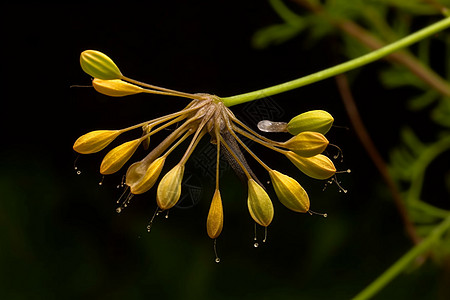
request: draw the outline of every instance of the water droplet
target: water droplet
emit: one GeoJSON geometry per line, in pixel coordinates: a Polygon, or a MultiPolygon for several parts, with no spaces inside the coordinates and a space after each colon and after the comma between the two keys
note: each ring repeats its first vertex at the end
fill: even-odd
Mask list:
{"type": "Polygon", "coordinates": [[[121,207],[118,207],[116,210],[117,213],[121,213],[122,209],[121,207]]]}
{"type": "Polygon", "coordinates": [[[220,258],[216,257],[215,262],[218,263],[220,262],[220,258]]]}
{"type": "Polygon", "coordinates": [[[152,224],[148,224],[146,228],[147,228],[147,232],[150,232],[152,227],[152,224]]]}
{"type": "Polygon", "coordinates": [[[81,173],[81,171],[79,170],[75,173],[78,175],[82,174],[81,173]]]}
{"type": "Polygon", "coordinates": [[[256,248],[259,246],[259,243],[255,242],[253,246],[256,248]]]}
{"type": "Polygon", "coordinates": [[[102,178],[100,182],[98,183],[100,187],[101,186],[102,186],[105,176],[102,176],[102,178]]]}
{"type": "Polygon", "coordinates": [[[327,218],[328,214],[327,216],[327,213],[324,213],[323,216],[325,218],[327,218]]]}

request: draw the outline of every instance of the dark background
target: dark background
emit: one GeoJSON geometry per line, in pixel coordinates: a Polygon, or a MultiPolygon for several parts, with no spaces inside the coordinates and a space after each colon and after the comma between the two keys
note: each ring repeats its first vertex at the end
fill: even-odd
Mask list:
{"type": "MultiPolygon", "coordinates": [[[[260,247],[253,248],[254,225],[246,207],[246,190],[229,168],[224,168],[220,182],[225,213],[224,229],[217,242],[221,263],[214,263],[213,242],[207,237],[205,225],[214,183],[207,171],[215,167],[206,156],[215,154],[205,140],[186,167],[190,180],[182,189],[188,195],[180,207],[171,210],[169,218],[157,217],[151,233],[147,233],[146,226],[156,207],[154,190],[133,199],[131,205],[120,214],[114,212],[122,189],[117,187],[125,171],[106,177],[101,187],[98,169],[104,153],[79,156],[72,150],[73,142],[81,135],[95,129],[119,129],[181,109],[187,103],[185,99],[148,95],[113,98],[98,94],[91,88],[75,88],[70,85],[90,85],[90,77],[79,67],[79,55],[85,49],[97,49],[109,55],[125,75],[138,80],[186,92],[202,92],[230,96],[262,88],[306,75],[342,61],[335,41],[326,39],[313,46],[305,43],[301,36],[282,45],[264,50],[255,50],[251,44],[252,34],[262,27],[281,22],[265,1],[153,1],[145,4],[128,3],[95,5],[84,3],[49,5],[6,5],[2,10],[1,26],[2,46],[2,137],[0,153],[0,297],[4,299],[140,299],[156,297],[163,299],[347,299],[360,291],[411,247],[390,196],[375,168],[360,145],[348,120],[333,79],[258,101],[233,107],[235,114],[252,127],[264,117],[283,122],[308,109],[325,109],[335,117],[335,124],[350,129],[332,128],[327,137],[344,150],[344,162],[336,162],[337,169],[353,171],[338,176],[348,193],[343,194],[334,183],[323,190],[326,183],[306,178],[284,158],[260,148],[253,147],[267,164],[298,179],[309,193],[313,210],[328,213],[328,218],[290,212],[279,203],[269,187],[275,205],[275,218],[269,229],[267,243],[262,244],[263,229],[258,229],[260,247]],[[75,174],[74,162],[81,174],[75,174]]],[[[423,116],[405,112],[403,99],[410,91],[385,91],[377,81],[377,72],[386,62],[378,62],[362,69],[354,83],[354,93],[363,119],[383,156],[398,143],[398,127],[423,116]]],[[[377,299],[434,299],[439,285],[438,272],[432,263],[427,263],[418,271],[402,275],[379,294],[377,299]]],[[[267,173],[252,163],[261,180],[268,181],[267,173]]],[[[178,161],[175,153],[166,164],[166,171],[178,161]]],[[[154,147],[164,135],[157,135],[151,143],[154,147]]],[[[132,161],[146,154],[140,149],[132,161]]],[[[282,140],[287,136],[270,136],[282,140]]]]}

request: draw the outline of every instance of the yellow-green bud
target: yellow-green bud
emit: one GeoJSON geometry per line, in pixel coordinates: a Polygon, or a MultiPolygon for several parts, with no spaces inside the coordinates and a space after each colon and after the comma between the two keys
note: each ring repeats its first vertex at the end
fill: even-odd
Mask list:
{"type": "Polygon", "coordinates": [[[210,238],[214,239],[218,237],[222,231],[223,225],[223,209],[220,191],[216,189],[213,197],[208,215],[207,220],[207,232],[210,238]]]}
{"type": "Polygon", "coordinates": [[[151,189],[155,183],[159,176],[161,172],[165,162],[165,155],[153,161],[150,165],[143,161],[132,164],[129,168],[126,175],[126,183],[130,188],[131,193],[136,194],[141,194],[151,189]]]}
{"type": "Polygon", "coordinates": [[[97,130],[88,133],[78,138],[73,145],[73,149],[77,152],[83,154],[87,154],[99,152],[103,149],[115,139],[121,132],[117,130],[97,130]]]}
{"type": "Polygon", "coordinates": [[[284,153],[288,159],[301,171],[305,174],[313,178],[318,179],[328,179],[336,173],[336,169],[333,163],[327,156],[320,154],[310,157],[302,157],[291,151],[284,153]]]}
{"type": "Polygon", "coordinates": [[[130,141],[118,146],[107,153],[102,162],[100,168],[100,173],[104,175],[112,174],[118,171],[131,157],[134,153],[138,147],[141,141],[139,138],[134,140],[130,141]]]}
{"type": "Polygon", "coordinates": [[[308,211],[310,206],[310,203],[308,195],[301,185],[294,179],[277,171],[271,170],[269,173],[277,196],[281,203],[289,209],[298,212],[304,213],[308,211]]]}
{"type": "Polygon", "coordinates": [[[94,89],[98,92],[110,96],[115,97],[119,97],[136,94],[140,93],[144,91],[141,87],[124,81],[119,79],[107,80],[100,79],[95,77],[92,82],[94,89]]]}
{"type": "Polygon", "coordinates": [[[298,134],[287,141],[283,143],[283,147],[287,148],[287,149],[291,150],[300,156],[309,157],[322,153],[325,149],[328,146],[329,142],[323,134],[316,132],[309,131],[305,131],[298,134]]]}
{"type": "Polygon", "coordinates": [[[287,131],[293,135],[297,135],[301,132],[308,131],[318,132],[324,134],[328,132],[334,122],[334,118],[327,112],[322,110],[313,110],[301,114],[297,116],[290,120],[287,126],[287,131]]]}
{"type": "Polygon", "coordinates": [[[80,58],[80,64],[83,71],[95,78],[106,80],[119,79],[123,76],[122,75],[119,69],[115,64],[108,56],[101,52],[94,50],[86,50],[81,53],[80,58]]]}
{"type": "Polygon", "coordinates": [[[262,226],[267,227],[271,222],[273,218],[274,213],[273,204],[265,190],[257,183],[252,179],[248,179],[248,200],[247,202],[249,211],[253,220],[262,226]]]}
{"type": "Polygon", "coordinates": [[[163,210],[169,209],[173,207],[178,201],[180,197],[181,193],[181,185],[183,177],[184,171],[184,164],[178,164],[163,177],[160,182],[157,189],[157,205],[163,210]]]}

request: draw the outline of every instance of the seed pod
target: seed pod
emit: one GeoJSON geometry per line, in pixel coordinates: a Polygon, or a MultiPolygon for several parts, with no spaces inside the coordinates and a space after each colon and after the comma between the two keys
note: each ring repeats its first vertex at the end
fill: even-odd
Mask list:
{"type": "Polygon", "coordinates": [[[289,209],[298,212],[304,213],[308,211],[310,206],[310,203],[308,195],[301,185],[294,179],[277,171],[271,170],[269,173],[277,196],[281,203],[289,209]]]}
{"type": "Polygon", "coordinates": [[[301,114],[297,116],[290,120],[287,126],[287,131],[293,135],[297,135],[301,132],[308,131],[318,132],[324,134],[328,132],[334,122],[334,118],[327,112],[322,110],[313,110],[301,114]]]}
{"type": "Polygon", "coordinates": [[[117,130],[97,130],[88,133],[78,138],[73,145],[73,149],[77,152],[83,154],[89,154],[99,152],[112,142],[121,132],[117,130]]]}
{"type": "Polygon", "coordinates": [[[212,200],[207,219],[207,232],[209,237],[213,239],[217,238],[220,234],[222,230],[223,226],[223,209],[220,191],[216,189],[212,200]]]}
{"type": "Polygon", "coordinates": [[[336,171],[336,169],[332,161],[328,157],[321,154],[316,155],[311,157],[303,157],[298,155],[291,151],[287,151],[285,155],[297,168],[305,174],[313,178],[318,179],[327,179],[334,175],[336,171]]]}
{"type": "Polygon", "coordinates": [[[107,80],[100,79],[95,77],[92,82],[94,89],[98,92],[110,96],[115,97],[119,97],[136,94],[140,93],[144,91],[141,87],[124,81],[119,79],[107,80]]]}
{"type": "Polygon", "coordinates": [[[102,80],[121,79],[122,75],[119,69],[115,64],[108,56],[101,52],[94,50],[86,50],[81,53],[80,58],[80,64],[83,71],[95,78],[104,79],[102,80]]]}
{"type": "Polygon", "coordinates": [[[252,179],[248,179],[248,200],[247,202],[249,211],[253,220],[262,226],[267,227],[271,222],[273,218],[274,213],[273,204],[265,190],[257,183],[252,179]]]}
{"type": "Polygon", "coordinates": [[[134,153],[139,145],[141,141],[139,138],[134,140],[130,141],[118,146],[107,153],[102,162],[100,168],[100,173],[104,175],[112,174],[118,171],[130,158],[134,153]]]}
{"type": "Polygon", "coordinates": [[[169,209],[173,207],[178,201],[180,197],[181,193],[181,185],[183,177],[184,171],[184,165],[178,163],[174,168],[167,173],[161,180],[158,186],[157,193],[157,205],[163,210],[169,209]]]}
{"type": "Polygon", "coordinates": [[[283,143],[283,146],[291,150],[297,154],[304,157],[310,157],[322,153],[328,145],[329,141],[325,137],[323,134],[316,132],[309,131],[305,131],[298,134],[287,141],[283,143]]]}
{"type": "Polygon", "coordinates": [[[155,183],[159,176],[161,172],[165,162],[165,156],[158,158],[150,164],[148,166],[144,172],[141,170],[145,168],[144,164],[147,166],[146,162],[137,162],[130,166],[127,172],[126,177],[126,183],[130,188],[131,194],[141,194],[151,189],[155,183]]]}

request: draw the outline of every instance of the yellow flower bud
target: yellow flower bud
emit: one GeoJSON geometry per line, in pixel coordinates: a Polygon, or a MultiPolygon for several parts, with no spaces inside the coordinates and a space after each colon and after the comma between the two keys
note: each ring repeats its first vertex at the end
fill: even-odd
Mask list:
{"type": "Polygon", "coordinates": [[[309,131],[305,131],[298,134],[287,141],[283,143],[283,146],[291,150],[300,156],[309,157],[322,153],[328,145],[329,141],[325,137],[323,134],[316,132],[309,131]]]}
{"type": "Polygon", "coordinates": [[[143,92],[143,89],[137,85],[131,84],[119,79],[107,80],[103,80],[98,78],[94,78],[92,82],[94,89],[98,92],[109,96],[116,97],[120,97],[124,96],[131,95],[143,92]]]}
{"type": "Polygon", "coordinates": [[[73,145],[73,149],[77,152],[81,154],[89,154],[99,152],[112,142],[121,132],[117,130],[96,130],[98,131],[93,131],[86,134],[78,138],[73,145]]]}
{"type": "MultiPolygon", "coordinates": [[[[146,135],[151,132],[152,126],[147,124],[142,127],[143,132],[142,134],[143,136],[146,135]]],[[[144,149],[147,150],[149,148],[150,142],[150,136],[149,136],[143,140],[142,144],[144,149]]]]}
{"type": "Polygon", "coordinates": [[[318,179],[327,179],[334,175],[336,171],[336,169],[333,163],[327,156],[320,154],[310,157],[303,157],[298,155],[291,151],[284,153],[288,159],[301,171],[305,174],[313,178],[318,179]]]}
{"type": "Polygon", "coordinates": [[[184,171],[184,164],[178,164],[163,177],[160,182],[158,186],[157,193],[157,205],[163,210],[169,209],[173,207],[178,201],[180,197],[181,193],[181,187],[184,171]]]}
{"type": "Polygon", "coordinates": [[[257,183],[252,179],[248,179],[248,200],[247,202],[249,211],[253,220],[262,226],[267,227],[271,222],[273,218],[274,212],[273,204],[265,190],[257,183]]]}
{"type": "Polygon", "coordinates": [[[301,132],[308,131],[318,132],[324,134],[328,132],[334,122],[334,118],[327,112],[322,110],[313,110],[301,114],[297,116],[290,120],[287,126],[287,131],[293,135],[297,135],[301,132]]]}
{"type": "Polygon", "coordinates": [[[216,189],[213,197],[208,215],[207,220],[207,232],[210,238],[214,239],[218,237],[222,231],[223,225],[223,209],[220,191],[216,189]]]}
{"type": "Polygon", "coordinates": [[[296,212],[300,212],[304,213],[308,211],[310,206],[310,203],[308,195],[301,185],[297,181],[292,178],[272,169],[269,173],[277,196],[281,203],[289,209],[296,212]]]}
{"type": "Polygon", "coordinates": [[[94,50],[86,50],[81,53],[80,58],[80,64],[84,72],[85,72],[95,78],[104,79],[102,80],[121,79],[122,75],[119,69],[111,59],[106,55],[101,52],[94,50]]]}
{"type": "Polygon", "coordinates": [[[102,162],[100,168],[100,173],[105,175],[112,174],[118,171],[130,158],[134,153],[141,141],[139,138],[134,140],[130,141],[118,146],[107,153],[102,162]]]}
{"type": "Polygon", "coordinates": [[[154,161],[149,165],[144,162],[137,162],[130,166],[127,172],[126,177],[126,183],[130,188],[131,193],[136,194],[141,194],[151,189],[155,183],[159,176],[161,172],[165,162],[165,156],[159,158],[154,161]]]}

